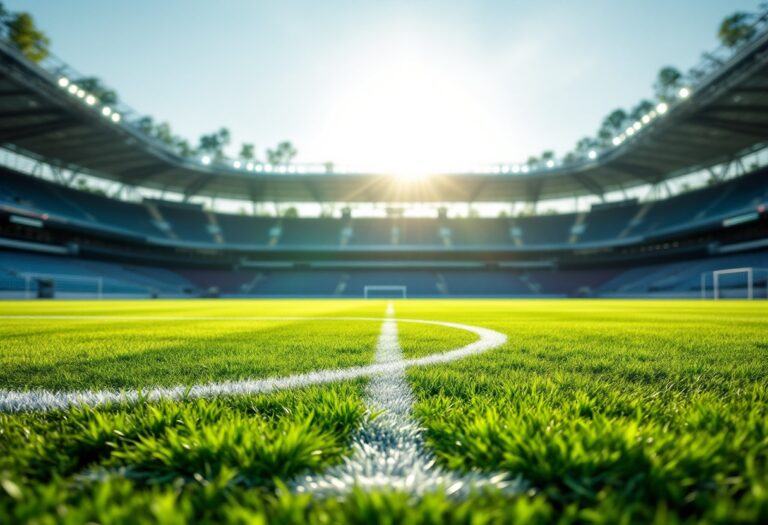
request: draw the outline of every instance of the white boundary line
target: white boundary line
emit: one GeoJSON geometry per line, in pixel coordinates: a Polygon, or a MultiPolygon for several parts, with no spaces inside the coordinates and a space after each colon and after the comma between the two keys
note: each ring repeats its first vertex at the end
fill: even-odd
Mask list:
{"type": "MultiPolygon", "coordinates": [[[[0,412],[44,411],[82,405],[94,406],[125,402],[134,403],[142,400],[148,400],[194,398],[265,393],[286,389],[315,385],[375,375],[396,374],[405,367],[430,365],[450,362],[499,347],[507,341],[507,336],[491,329],[449,322],[412,319],[392,319],[391,322],[400,322],[433,325],[467,331],[479,335],[479,340],[454,350],[399,362],[384,362],[341,369],[324,370],[275,378],[253,379],[212,383],[190,386],[180,385],[169,387],[158,387],[140,391],[135,389],[123,390],[89,390],[72,392],[44,390],[17,391],[13,390],[0,390],[0,412]]],[[[137,320],[166,321],[230,321],[234,320],[295,321],[383,321],[379,317],[221,317],[109,316],[87,315],[65,316],[4,315],[0,318],[5,320],[18,319],[102,320],[111,321],[137,320]]]]}
{"type": "Polygon", "coordinates": [[[296,492],[312,494],[319,497],[342,496],[348,494],[355,488],[365,490],[380,489],[393,490],[415,496],[440,490],[450,496],[465,497],[473,491],[490,488],[508,493],[518,493],[524,489],[522,481],[503,474],[490,475],[478,472],[463,474],[447,471],[437,465],[434,455],[425,447],[422,430],[412,418],[413,393],[405,376],[406,363],[398,339],[397,321],[393,319],[394,307],[390,302],[377,344],[375,364],[396,364],[397,368],[387,373],[377,373],[372,376],[367,388],[367,404],[370,411],[377,413],[376,417],[368,418],[353,440],[352,453],[342,464],[332,467],[321,473],[305,475],[288,486],[296,492]]]}

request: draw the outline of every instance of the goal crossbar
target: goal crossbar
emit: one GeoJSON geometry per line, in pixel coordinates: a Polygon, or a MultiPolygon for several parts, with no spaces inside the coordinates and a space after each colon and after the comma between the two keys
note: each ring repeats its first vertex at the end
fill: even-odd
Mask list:
{"type": "Polygon", "coordinates": [[[403,299],[407,298],[407,287],[403,285],[365,285],[364,288],[364,298],[368,300],[370,292],[400,292],[403,299]]]}
{"type": "MultiPolygon", "coordinates": [[[[764,275],[768,276],[768,269],[755,267],[737,267],[715,270],[711,272],[712,278],[713,300],[720,300],[722,288],[720,282],[720,278],[725,275],[746,274],[746,283],[747,299],[751,300],[755,298],[755,284],[756,274],[764,275]]],[[[707,277],[709,271],[701,274],[701,298],[707,299],[707,290],[708,286],[707,277]]],[[[768,279],[766,279],[766,294],[768,298],[768,279]]]]}

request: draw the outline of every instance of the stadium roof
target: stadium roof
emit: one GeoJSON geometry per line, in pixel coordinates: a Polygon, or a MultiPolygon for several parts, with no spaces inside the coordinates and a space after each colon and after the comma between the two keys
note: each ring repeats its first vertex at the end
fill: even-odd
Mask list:
{"type": "Polygon", "coordinates": [[[670,105],[662,117],[654,118],[614,148],[594,153],[596,158],[532,173],[468,173],[438,174],[416,181],[386,174],[328,173],[319,168],[307,173],[258,173],[223,165],[204,165],[197,159],[182,158],[139,130],[130,114],[102,105],[70,85],[64,67],[58,72],[31,63],[4,42],[0,41],[0,142],[49,163],[130,185],[160,189],[184,194],[274,202],[516,202],[601,194],[647,184],[655,184],[681,172],[730,160],[746,150],[760,146],[768,137],[768,32],[763,33],[702,80],[686,99],[670,105]]]}

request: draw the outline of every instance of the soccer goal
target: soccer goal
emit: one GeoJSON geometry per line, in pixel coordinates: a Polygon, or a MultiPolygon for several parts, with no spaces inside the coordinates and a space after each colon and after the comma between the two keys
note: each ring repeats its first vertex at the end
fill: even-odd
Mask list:
{"type": "Polygon", "coordinates": [[[701,273],[701,298],[718,300],[723,299],[768,299],[768,268],[739,267],[722,269],[701,273]]]}
{"type": "Polygon", "coordinates": [[[407,299],[407,287],[402,285],[366,285],[364,288],[364,299],[375,298],[398,298],[407,299]]]}
{"type": "Polygon", "coordinates": [[[39,298],[67,297],[72,298],[91,298],[102,299],[104,292],[104,279],[100,277],[31,273],[21,273],[17,276],[23,280],[24,297],[28,299],[39,298]]]}

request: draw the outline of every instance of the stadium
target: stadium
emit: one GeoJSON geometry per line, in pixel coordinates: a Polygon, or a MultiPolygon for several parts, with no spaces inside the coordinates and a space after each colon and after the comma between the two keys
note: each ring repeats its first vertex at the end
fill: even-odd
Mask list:
{"type": "Polygon", "coordinates": [[[0,523],[768,523],[768,184],[768,13],[737,12],[721,4],[720,45],[686,73],[665,69],[652,99],[606,118],[599,132],[559,158],[550,151],[518,162],[485,162],[435,170],[359,167],[333,162],[299,162],[289,141],[262,155],[247,143],[235,155],[227,129],[201,138],[197,147],[125,104],[114,90],[54,55],[29,14],[0,8],[0,523]]]}

